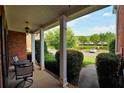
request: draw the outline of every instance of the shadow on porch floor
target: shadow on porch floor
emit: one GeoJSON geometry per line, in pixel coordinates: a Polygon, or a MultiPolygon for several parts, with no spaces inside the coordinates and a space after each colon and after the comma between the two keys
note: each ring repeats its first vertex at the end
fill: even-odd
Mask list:
{"type": "MultiPolygon", "coordinates": [[[[48,73],[46,71],[42,71],[37,69],[35,69],[33,73],[33,83],[31,87],[32,88],[61,88],[59,84],[59,81],[52,76],[48,73]]],[[[12,80],[12,76],[15,74],[12,72],[10,72],[9,75],[10,78],[8,82],[9,82],[9,86],[7,87],[11,88],[15,88],[16,84],[20,81],[18,79],[17,81],[14,77],[12,80]]]]}

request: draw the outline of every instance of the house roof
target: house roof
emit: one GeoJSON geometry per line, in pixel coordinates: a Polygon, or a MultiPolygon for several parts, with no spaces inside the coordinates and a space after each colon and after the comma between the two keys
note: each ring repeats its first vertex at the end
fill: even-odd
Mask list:
{"type": "Polygon", "coordinates": [[[29,21],[31,32],[35,32],[39,30],[42,26],[43,27],[45,31],[46,30],[56,26],[59,25],[59,20],[60,16],[64,14],[65,15],[68,17],[68,21],[72,20],[85,15],[87,14],[106,7],[108,6],[104,5],[7,5],[5,6],[4,7],[7,20],[8,28],[8,29],[14,31],[25,32],[25,21],[29,21]]]}

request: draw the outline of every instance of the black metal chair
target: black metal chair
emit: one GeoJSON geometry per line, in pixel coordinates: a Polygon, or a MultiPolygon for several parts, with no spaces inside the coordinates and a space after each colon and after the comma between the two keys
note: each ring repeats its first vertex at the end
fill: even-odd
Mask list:
{"type": "Polygon", "coordinates": [[[18,79],[22,80],[16,85],[17,88],[21,87],[19,88],[27,88],[31,86],[33,82],[33,78],[32,80],[33,74],[33,63],[28,61],[29,60],[25,61],[27,60],[23,61],[19,61],[18,57],[16,56],[14,57],[13,58],[14,62],[15,72],[16,80],[20,80],[18,79]]]}

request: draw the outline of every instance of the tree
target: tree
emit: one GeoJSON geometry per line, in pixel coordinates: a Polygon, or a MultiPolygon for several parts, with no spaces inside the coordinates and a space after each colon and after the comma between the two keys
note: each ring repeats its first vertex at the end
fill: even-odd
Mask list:
{"type": "Polygon", "coordinates": [[[101,33],[100,35],[99,33],[100,39],[101,42],[106,42],[105,37],[105,33],[101,33]]]}
{"type": "Polygon", "coordinates": [[[90,41],[93,42],[96,46],[100,40],[100,36],[97,34],[93,34],[92,36],[91,34],[90,41]]]}
{"type": "MultiPolygon", "coordinates": [[[[53,29],[47,33],[46,34],[45,38],[47,45],[55,48],[55,49],[59,49],[60,47],[60,31],[59,27],[57,27],[53,29]]],[[[71,48],[75,47],[76,43],[76,37],[75,39],[74,34],[71,28],[69,26],[67,29],[67,41],[66,39],[67,44],[67,48],[71,48]]]]}
{"type": "Polygon", "coordinates": [[[78,42],[82,44],[83,42],[83,44],[88,41],[86,36],[78,36],[78,42]]]}
{"type": "Polygon", "coordinates": [[[103,46],[106,41],[105,37],[105,33],[101,33],[100,35],[99,33],[101,45],[103,46]]]}
{"type": "Polygon", "coordinates": [[[110,42],[109,47],[109,52],[111,53],[115,53],[115,39],[114,39],[110,42]]]}
{"type": "Polygon", "coordinates": [[[115,38],[115,37],[114,33],[110,32],[106,32],[105,35],[105,42],[107,42],[109,46],[109,43],[114,40],[115,38]]]}

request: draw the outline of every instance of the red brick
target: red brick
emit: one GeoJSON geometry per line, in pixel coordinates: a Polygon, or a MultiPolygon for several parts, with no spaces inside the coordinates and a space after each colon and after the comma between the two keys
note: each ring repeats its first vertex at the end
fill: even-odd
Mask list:
{"type": "Polygon", "coordinates": [[[20,60],[23,60],[27,58],[26,49],[26,34],[21,32],[9,31],[8,36],[8,40],[9,54],[9,61],[12,62],[13,62],[12,59],[13,56],[16,55],[18,56],[20,60]]]}
{"type": "Polygon", "coordinates": [[[122,48],[124,48],[124,6],[119,6],[118,13],[117,27],[118,33],[117,32],[118,38],[118,45],[117,43],[118,48],[118,52],[122,53],[122,48]]]}

